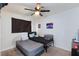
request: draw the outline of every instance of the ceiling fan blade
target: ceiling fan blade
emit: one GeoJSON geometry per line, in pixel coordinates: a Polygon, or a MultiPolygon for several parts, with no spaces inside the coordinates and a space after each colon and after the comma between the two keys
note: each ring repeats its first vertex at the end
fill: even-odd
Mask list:
{"type": "Polygon", "coordinates": [[[50,10],[42,10],[39,12],[50,12],[50,10]]]}
{"type": "Polygon", "coordinates": [[[36,13],[32,13],[31,16],[35,14],[36,13]]]}
{"type": "Polygon", "coordinates": [[[41,13],[38,15],[43,16],[41,13]]]}
{"type": "Polygon", "coordinates": [[[41,8],[44,8],[44,6],[41,6],[41,8]]]}
{"type": "Polygon", "coordinates": [[[34,11],[36,10],[25,8],[25,10],[34,11]]]}

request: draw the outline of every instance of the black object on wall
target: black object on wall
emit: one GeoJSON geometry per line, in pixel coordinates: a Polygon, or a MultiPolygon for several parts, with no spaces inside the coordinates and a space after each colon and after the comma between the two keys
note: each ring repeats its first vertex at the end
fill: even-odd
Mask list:
{"type": "Polygon", "coordinates": [[[8,3],[0,3],[0,9],[3,7],[8,5],[8,3]]]}
{"type": "Polygon", "coordinates": [[[72,47],[71,54],[73,56],[79,56],[79,42],[74,41],[77,39],[73,39],[72,43],[72,47]]]}
{"type": "Polygon", "coordinates": [[[12,33],[16,33],[25,32],[31,32],[31,21],[28,21],[20,19],[12,18],[12,33]]]}

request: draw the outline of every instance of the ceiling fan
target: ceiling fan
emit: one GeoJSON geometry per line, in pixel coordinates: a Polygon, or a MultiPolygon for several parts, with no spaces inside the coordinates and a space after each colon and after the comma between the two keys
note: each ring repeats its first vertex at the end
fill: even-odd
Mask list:
{"type": "Polygon", "coordinates": [[[50,12],[50,10],[43,10],[41,9],[45,7],[41,6],[41,4],[40,3],[36,3],[36,7],[33,9],[31,9],[25,8],[25,10],[33,11],[34,13],[31,14],[31,16],[35,14],[36,15],[44,16],[40,13],[43,12],[50,12]]]}

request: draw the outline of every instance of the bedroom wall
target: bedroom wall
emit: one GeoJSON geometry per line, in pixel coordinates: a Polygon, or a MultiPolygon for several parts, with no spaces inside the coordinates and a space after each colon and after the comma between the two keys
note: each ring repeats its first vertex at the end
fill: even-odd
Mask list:
{"type": "Polygon", "coordinates": [[[45,34],[53,34],[54,35],[55,45],[55,46],[66,50],[71,51],[71,48],[72,40],[75,36],[75,34],[79,28],[79,6],[78,8],[74,8],[63,12],[58,14],[52,15],[42,20],[38,21],[39,22],[36,24],[41,24],[41,29],[38,29],[38,31],[39,35],[43,36],[45,34]],[[46,23],[50,23],[51,22],[54,24],[53,29],[46,29],[46,23]]]}
{"type": "Polygon", "coordinates": [[[1,15],[0,17],[0,51],[1,49],[1,15]]]}
{"type": "MultiPolygon", "coordinates": [[[[16,44],[16,40],[20,39],[19,38],[20,33],[11,33],[12,28],[11,25],[12,24],[11,21],[11,17],[19,18],[22,19],[30,21],[33,21],[33,19],[32,18],[27,16],[21,15],[18,14],[5,11],[2,11],[1,14],[1,24],[0,22],[1,26],[1,31],[2,29],[1,36],[2,34],[1,39],[1,49],[0,50],[2,51],[12,48],[14,48],[16,44]]],[[[32,22],[32,31],[35,31],[35,26],[33,29],[34,23],[32,22]]]]}
{"type": "Polygon", "coordinates": [[[1,33],[2,37],[1,35],[1,49],[0,50],[2,51],[12,48],[16,47],[15,46],[15,44],[16,40],[20,39],[17,37],[21,34],[19,33],[14,33],[16,34],[12,33],[11,32],[11,17],[22,18],[20,19],[31,20],[32,22],[32,31],[36,31],[40,34],[39,35],[43,36],[45,34],[53,34],[54,35],[55,45],[57,47],[70,51],[71,50],[71,46],[72,38],[76,37],[75,36],[75,31],[76,33],[78,28],[79,30],[79,22],[78,24],[79,20],[78,21],[79,18],[79,8],[74,8],[70,10],[68,10],[59,14],[52,15],[48,17],[44,18],[46,17],[39,19],[41,18],[37,19],[39,18],[33,18],[26,16],[13,13],[6,12],[2,12],[1,15],[1,24],[0,22],[1,26],[1,31],[2,29],[1,33]],[[53,22],[54,24],[54,28],[52,29],[46,29],[46,23],[50,23],[48,22],[53,22]],[[38,26],[36,25],[41,24],[42,25],[40,30],[39,28],[38,30],[38,26]]]}

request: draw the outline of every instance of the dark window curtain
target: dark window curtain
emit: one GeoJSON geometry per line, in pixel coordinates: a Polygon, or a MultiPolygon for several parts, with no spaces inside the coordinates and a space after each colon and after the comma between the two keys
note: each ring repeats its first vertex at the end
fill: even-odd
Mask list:
{"type": "Polygon", "coordinates": [[[19,19],[13,18],[12,19],[12,33],[25,32],[31,32],[31,21],[27,21],[19,19]]]}

